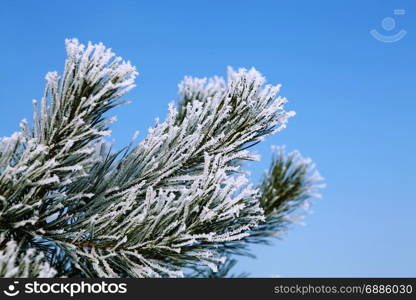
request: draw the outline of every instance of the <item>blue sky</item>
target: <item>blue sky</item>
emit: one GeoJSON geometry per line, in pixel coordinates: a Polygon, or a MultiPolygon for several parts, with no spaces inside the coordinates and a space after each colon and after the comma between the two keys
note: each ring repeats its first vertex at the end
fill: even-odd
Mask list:
{"type": "Polygon", "coordinates": [[[64,38],[77,37],[83,42],[103,42],[121,56],[136,65],[140,74],[137,88],[127,96],[134,103],[116,110],[119,120],[112,128],[118,148],[127,143],[135,130],[140,130],[142,139],[155,118],[166,116],[168,102],[176,99],[177,85],[184,75],[200,76],[225,75],[226,67],[255,67],[265,75],[270,83],[283,83],[281,94],[290,100],[286,107],[297,112],[283,132],[268,138],[257,150],[263,161],[249,166],[255,183],[270,162],[270,145],[286,145],[288,150],[298,149],[316,162],[327,184],[322,198],[314,201],[312,214],[305,219],[306,226],[294,226],[284,241],[276,241],[273,247],[261,246],[253,247],[257,260],[242,258],[235,271],[248,271],[255,277],[348,276],[415,276],[416,272],[416,217],[415,171],[416,167],[415,115],[416,103],[416,3],[412,1],[148,1],[35,1],[3,0],[0,12],[1,59],[0,86],[2,93],[0,103],[1,121],[0,136],[8,135],[17,130],[20,119],[30,118],[32,113],[31,100],[42,96],[45,72],[56,70],[62,72],[65,57],[64,38]],[[389,37],[405,29],[407,33],[400,41],[392,43],[381,42],[370,35],[372,28],[389,37]],[[396,27],[388,31],[381,21],[387,17],[394,18],[396,27]],[[394,9],[405,9],[405,15],[394,15],[394,9]]]}

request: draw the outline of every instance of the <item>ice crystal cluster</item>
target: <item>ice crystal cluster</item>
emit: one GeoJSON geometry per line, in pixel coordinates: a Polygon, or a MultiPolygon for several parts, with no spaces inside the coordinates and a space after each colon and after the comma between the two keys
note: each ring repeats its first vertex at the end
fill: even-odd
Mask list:
{"type": "Polygon", "coordinates": [[[276,151],[270,170],[259,185],[250,184],[242,167],[244,162],[259,159],[249,149],[269,135],[282,130],[293,113],[284,109],[286,99],[278,96],[280,86],[267,85],[262,75],[254,69],[228,69],[228,79],[217,77],[207,79],[186,77],[179,85],[179,102],[170,104],[165,121],[156,123],[141,142],[131,145],[121,152],[113,152],[102,139],[110,134],[109,125],[115,119],[106,117],[109,110],[124,103],[121,98],[135,86],[136,70],[129,62],[125,62],[102,44],[81,45],[76,39],[66,40],[67,58],[62,76],[53,71],[47,74],[44,94],[39,103],[34,100],[33,126],[24,119],[20,124],[20,131],[0,140],[0,277],[152,277],[219,276],[229,266],[234,254],[247,254],[247,244],[269,241],[269,237],[281,234],[293,220],[295,211],[306,204],[319,187],[320,176],[312,173],[313,165],[296,153],[286,155],[282,149],[276,151]]]}

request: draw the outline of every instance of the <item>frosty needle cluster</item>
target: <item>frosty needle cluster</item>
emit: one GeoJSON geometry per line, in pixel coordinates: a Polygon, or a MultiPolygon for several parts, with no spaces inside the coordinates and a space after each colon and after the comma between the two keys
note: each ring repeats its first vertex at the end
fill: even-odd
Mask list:
{"type": "Polygon", "coordinates": [[[76,39],[66,40],[67,58],[62,77],[54,71],[46,75],[46,88],[40,103],[34,102],[33,128],[24,120],[20,123],[21,131],[0,140],[0,277],[19,277],[83,276],[90,277],[183,277],[185,270],[216,272],[232,254],[240,254],[248,243],[264,242],[267,237],[281,233],[290,221],[292,212],[304,203],[319,186],[315,184],[319,176],[310,177],[310,162],[292,154],[287,156],[282,152],[274,158],[270,171],[258,188],[249,183],[242,168],[243,161],[259,159],[247,149],[263,140],[265,136],[281,130],[294,113],[284,110],[285,99],[278,96],[279,86],[267,85],[261,74],[254,69],[228,69],[228,80],[218,77],[203,79],[186,77],[179,87],[179,105],[170,104],[166,120],[152,127],[143,141],[121,153],[113,153],[101,138],[110,134],[108,126],[114,119],[105,117],[106,112],[124,103],[120,98],[135,86],[136,69],[100,44],[81,45],[76,39]]]}

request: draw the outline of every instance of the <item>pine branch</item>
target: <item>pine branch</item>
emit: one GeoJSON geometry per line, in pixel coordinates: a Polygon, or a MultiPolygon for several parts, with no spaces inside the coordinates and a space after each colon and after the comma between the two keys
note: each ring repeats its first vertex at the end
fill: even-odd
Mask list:
{"type": "Polygon", "coordinates": [[[302,209],[307,210],[310,205],[309,198],[320,198],[319,190],[324,187],[323,180],[318,171],[315,170],[315,164],[312,163],[311,159],[302,157],[298,151],[294,151],[286,155],[284,147],[278,147],[273,155],[272,163],[270,169],[265,175],[259,187],[260,191],[260,204],[264,211],[266,221],[256,228],[248,238],[247,243],[257,243],[270,244],[270,237],[280,237],[284,235],[290,225],[297,222],[304,216],[297,212],[302,209]]]}
{"type": "Polygon", "coordinates": [[[318,191],[326,185],[322,184],[323,179],[315,169],[315,165],[307,158],[303,158],[297,150],[286,155],[284,147],[274,147],[274,151],[271,165],[269,171],[266,172],[259,186],[259,200],[261,208],[264,210],[265,220],[256,227],[251,230],[249,235],[238,241],[223,244],[221,248],[223,252],[227,257],[227,262],[218,264],[219,271],[224,268],[223,272],[214,273],[215,275],[205,269],[197,270],[196,275],[204,277],[227,277],[231,269],[235,264],[234,259],[229,257],[235,255],[255,257],[249,250],[249,246],[253,244],[260,244],[271,245],[273,238],[280,238],[285,235],[291,224],[298,223],[304,215],[300,210],[308,210],[310,204],[309,199],[314,198],[320,198],[318,191]]]}
{"type": "Polygon", "coordinates": [[[220,266],[220,274],[225,274],[234,262],[225,260],[231,254],[247,253],[246,244],[259,241],[280,230],[283,220],[307,197],[311,187],[302,169],[278,158],[273,164],[271,173],[258,190],[250,185],[241,167],[242,161],[259,159],[247,150],[269,135],[282,129],[294,113],[283,110],[286,99],[277,96],[280,86],[265,85],[265,79],[254,69],[228,70],[228,81],[218,77],[210,79],[185,78],[179,89],[180,102],[179,109],[172,103],[165,121],[155,125],[141,143],[115,153],[101,138],[109,134],[108,125],[114,120],[106,117],[107,112],[123,103],[118,100],[134,86],[136,71],[129,63],[123,62],[101,44],[84,46],[76,40],[66,40],[68,59],[61,79],[55,71],[46,75],[47,85],[39,109],[35,104],[34,125],[31,130],[25,120],[21,124],[21,132],[0,140],[0,231],[7,234],[0,245],[6,253],[15,241],[26,249],[32,247],[44,257],[57,272],[56,276],[117,277],[182,277],[184,269],[204,270],[207,266],[215,273],[220,266]]]}
{"type": "Polygon", "coordinates": [[[48,220],[60,217],[61,222],[68,221],[84,199],[90,198],[93,194],[69,194],[66,187],[81,178],[87,176],[99,157],[95,153],[93,147],[104,135],[108,135],[107,126],[111,120],[104,118],[103,114],[112,108],[121,104],[118,99],[132,88],[136,73],[133,67],[117,58],[112,60],[114,54],[101,44],[95,45],[89,44],[86,49],[75,40],[66,40],[68,57],[62,79],[54,72],[48,73],[46,77],[47,83],[39,112],[35,104],[34,127],[32,131],[25,120],[21,122],[21,132],[15,133],[9,138],[0,139],[0,199],[1,203],[0,230],[10,230],[9,237],[19,240],[29,235],[33,238],[44,235],[52,226],[48,220]]]}

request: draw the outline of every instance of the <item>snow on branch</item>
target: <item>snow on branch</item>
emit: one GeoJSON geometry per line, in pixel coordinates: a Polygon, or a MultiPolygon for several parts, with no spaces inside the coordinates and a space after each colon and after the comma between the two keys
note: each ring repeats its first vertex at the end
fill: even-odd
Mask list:
{"type": "Polygon", "coordinates": [[[134,86],[134,81],[137,73],[129,62],[125,62],[101,44],[90,44],[86,47],[75,39],[65,40],[68,55],[62,77],[55,72],[48,73],[45,78],[47,82],[40,106],[34,99],[34,125],[31,129],[25,119],[20,123],[21,131],[0,140],[0,198],[3,199],[0,216],[0,227],[23,228],[35,236],[41,233],[48,217],[56,214],[61,215],[72,206],[77,206],[75,202],[68,203],[67,199],[73,199],[75,195],[69,195],[66,191],[68,184],[88,175],[89,171],[96,163],[99,157],[93,151],[89,151],[103,136],[108,134],[107,126],[112,120],[104,117],[105,112],[123,103],[118,100],[134,86]]]}
{"type": "Polygon", "coordinates": [[[0,254],[5,260],[0,264],[3,276],[53,276],[52,265],[62,275],[97,277],[180,277],[186,268],[209,268],[215,273],[220,266],[230,266],[225,261],[232,251],[223,251],[232,248],[238,253],[241,244],[250,240],[257,229],[269,223],[268,232],[277,229],[271,218],[280,222],[314,190],[313,180],[303,177],[308,171],[307,163],[294,155],[285,160],[282,156],[274,160],[271,172],[260,187],[256,188],[249,183],[241,163],[247,160],[258,160],[258,156],[250,152],[250,148],[268,136],[286,127],[287,120],[295,114],[284,109],[286,99],[278,96],[280,85],[273,86],[265,83],[265,78],[255,69],[228,69],[228,80],[218,77],[207,79],[186,77],[179,85],[179,105],[170,104],[165,121],[156,123],[140,143],[122,152],[113,152],[102,137],[110,134],[109,126],[116,118],[106,118],[106,112],[123,103],[120,98],[134,87],[134,81],[137,74],[135,68],[115,55],[101,43],[84,46],[75,39],[66,40],[67,58],[63,75],[53,72],[47,74],[45,92],[39,104],[34,100],[34,125],[31,129],[25,119],[20,123],[21,131],[0,140],[0,232],[8,232],[2,238],[0,254]],[[19,249],[23,240],[42,251],[22,253],[19,249]],[[27,268],[29,259],[36,263],[27,268]],[[41,257],[43,251],[49,255],[41,257]]]}

